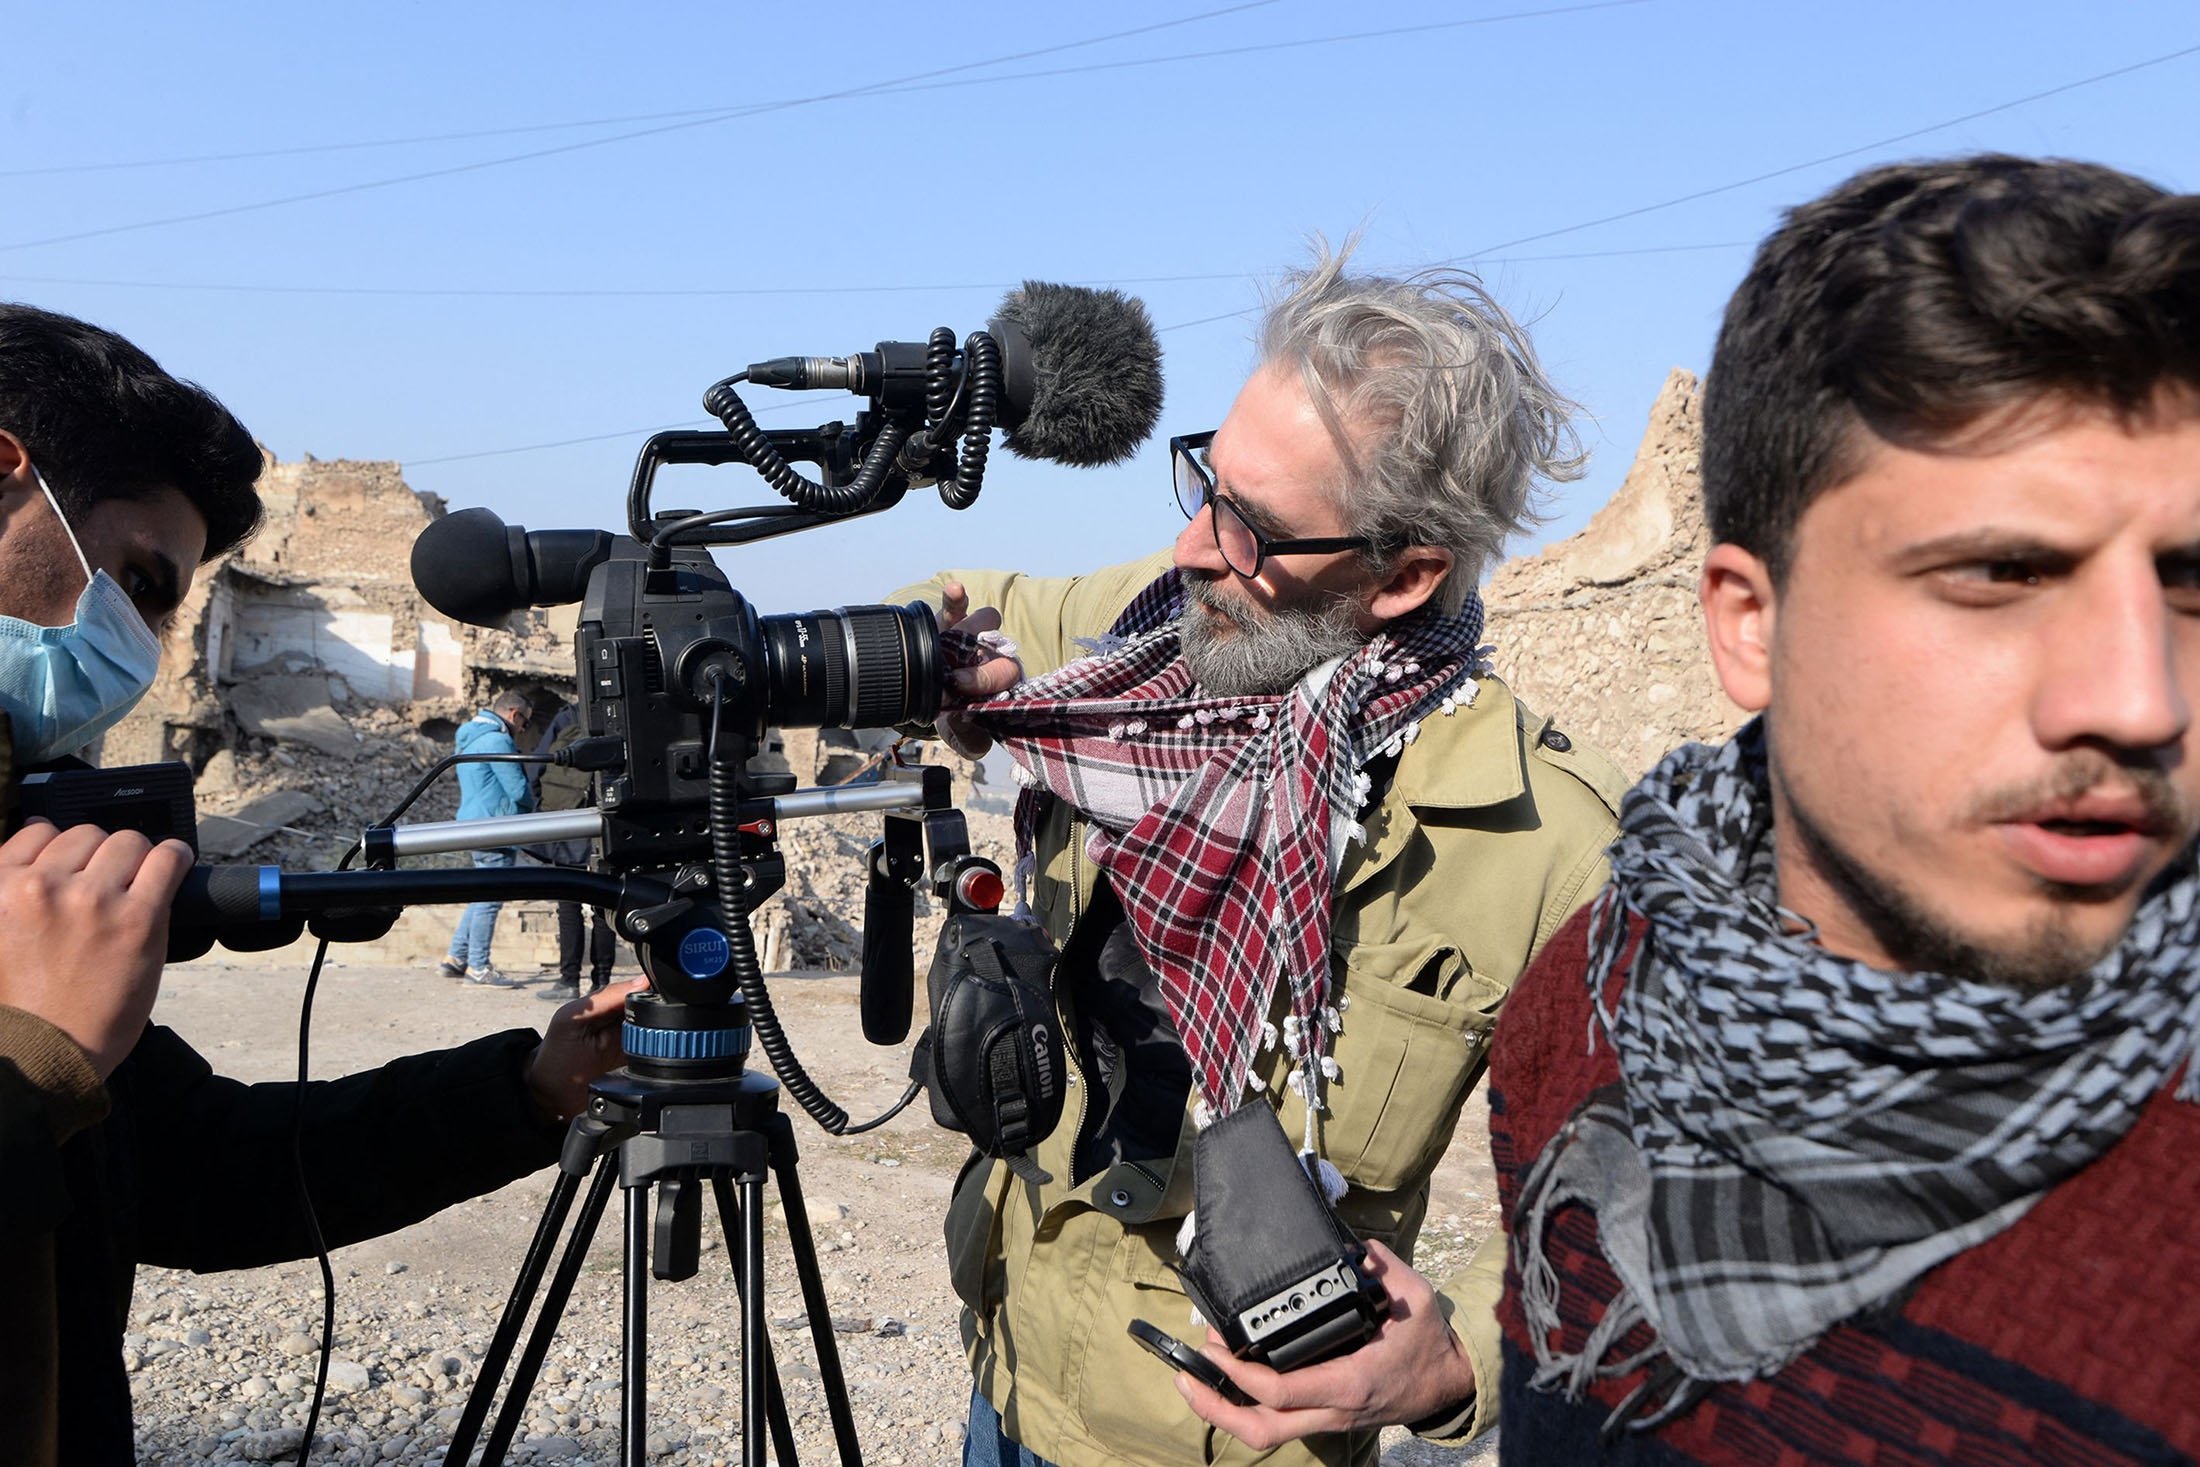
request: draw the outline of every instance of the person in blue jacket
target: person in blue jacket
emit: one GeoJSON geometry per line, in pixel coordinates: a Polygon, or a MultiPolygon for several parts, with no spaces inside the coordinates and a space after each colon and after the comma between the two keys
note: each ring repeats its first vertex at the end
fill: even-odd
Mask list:
{"type": "MultiPolygon", "coordinates": [[[[526,767],[517,763],[489,762],[458,765],[461,798],[457,813],[459,819],[486,819],[530,812],[535,808],[535,795],[526,767]]],[[[502,902],[478,901],[466,907],[454,931],[447,954],[439,966],[443,973],[493,987],[512,984],[491,964],[491,943],[502,902]]],[[[518,754],[517,736],[532,718],[532,706],[523,694],[507,690],[456,731],[456,750],[461,754],[518,754]]],[[[472,852],[475,867],[511,867],[517,864],[518,850],[512,846],[472,852]]]]}

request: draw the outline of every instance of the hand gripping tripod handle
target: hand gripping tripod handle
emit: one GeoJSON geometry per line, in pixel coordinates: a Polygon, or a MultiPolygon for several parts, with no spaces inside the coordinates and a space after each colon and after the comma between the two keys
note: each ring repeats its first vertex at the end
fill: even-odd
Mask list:
{"type": "Polygon", "coordinates": [[[215,941],[234,951],[262,951],[288,945],[309,927],[315,936],[338,942],[373,941],[387,934],[400,912],[395,904],[317,905],[308,915],[294,902],[285,904],[284,872],[273,866],[217,865],[195,867],[187,876],[172,903],[168,961],[175,962],[203,955],[215,941]]]}

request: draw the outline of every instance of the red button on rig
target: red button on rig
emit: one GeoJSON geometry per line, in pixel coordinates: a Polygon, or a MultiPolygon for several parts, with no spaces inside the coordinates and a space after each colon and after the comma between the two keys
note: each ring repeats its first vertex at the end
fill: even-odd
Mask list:
{"type": "Polygon", "coordinates": [[[978,910],[991,911],[997,909],[1005,895],[1005,885],[999,873],[986,867],[971,867],[958,877],[955,884],[955,896],[963,905],[978,910]]]}

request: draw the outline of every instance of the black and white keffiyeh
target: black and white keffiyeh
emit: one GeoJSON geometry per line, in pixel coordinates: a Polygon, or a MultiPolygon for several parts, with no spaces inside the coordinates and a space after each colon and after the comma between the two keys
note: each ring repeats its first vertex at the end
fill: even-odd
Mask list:
{"type": "Polygon", "coordinates": [[[1888,1301],[1930,1268],[2010,1227],[2046,1193],[2116,1143],[2181,1063],[2180,1099],[2200,1101],[2200,1072],[2190,1065],[2200,1028],[2200,883],[2190,849],[2144,899],[2121,943],[2075,983],[2033,993],[1935,973],[1885,971],[1826,952],[1776,906],[1763,728],[1759,721],[1719,748],[1693,744],[1671,754],[1625,799],[1609,887],[1592,910],[1588,977],[1599,1029],[1614,1047],[1622,1080],[1596,1095],[1543,1150],[1524,1180],[1512,1234],[1541,1388],[1562,1387],[1577,1399],[1593,1377],[1630,1373],[1645,1358],[1613,1359],[1613,1346],[1639,1320],[1655,1329],[1659,1351],[1695,1382],[1746,1379],[1773,1373],[1842,1321],[1888,1301]],[[1542,1247],[1550,1213],[1569,1201],[1589,1206],[1622,1289],[1579,1355],[1555,1351],[1558,1281],[1542,1247]],[[1628,946],[1629,916],[1646,925],[1631,968],[1611,1005],[1614,970],[1628,946]]]}

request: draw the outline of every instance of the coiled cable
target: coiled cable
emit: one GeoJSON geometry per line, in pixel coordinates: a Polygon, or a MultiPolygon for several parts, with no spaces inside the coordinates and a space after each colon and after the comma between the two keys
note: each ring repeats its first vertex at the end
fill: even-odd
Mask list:
{"type": "Polygon", "coordinates": [[[747,1006],[753,1037],[789,1095],[829,1134],[841,1134],[849,1130],[849,1115],[821,1091],[797,1059],[780,1026],[765,983],[750,927],[747,889],[739,859],[739,760],[719,752],[718,737],[725,696],[724,678],[712,678],[712,729],[707,749],[708,775],[707,803],[713,878],[731,949],[730,965],[747,1006]]]}
{"type": "Polygon", "coordinates": [[[799,507],[829,514],[852,514],[870,507],[884,493],[896,458],[909,435],[906,426],[889,420],[879,431],[854,477],[845,485],[829,485],[809,478],[791,466],[772,444],[733,389],[748,376],[745,371],[714,384],[703,397],[703,408],[723,424],[740,454],[774,490],[799,507]]]}
{"type": "MultiPolygon", "coordinates": [[[[975,502],[981,488],[1002,392],[1003,372],[1000,348],[989,332],[974,332],[965,343],[962,382],[965,405],[964,431],[956,458],[955,473],[938,480],[940,498],[952,509],[965,509],[975,502]]],[[[932,425],[936,431],[944,423],[932,425]]]]}

